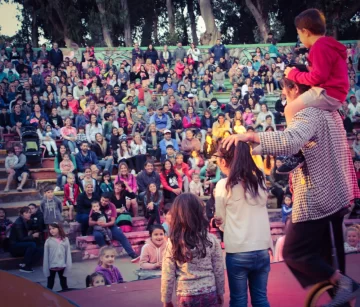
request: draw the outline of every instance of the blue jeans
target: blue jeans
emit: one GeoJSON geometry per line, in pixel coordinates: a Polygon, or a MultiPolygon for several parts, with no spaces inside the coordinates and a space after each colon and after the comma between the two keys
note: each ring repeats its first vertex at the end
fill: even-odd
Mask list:
{"type": "Polygon", "coordinates": [[[75,150],[77,147],[75,142],[67,140],[63,140],[63,144],[68,148],[69,148],[69,149],[71,153],[75,152],[75,150]]]}
{"type": "MultiPolygon", "coordinates": [[[[136,255],[130,243],[124,234],[121,229],[116,226],[113,226],[109,227],[112,233],[112,239],[118,241],[123,247],[128,254],[130,256],[134,256],[136,255]]],[[[95,230],[94,229],[93,233],[96,243],[101,247],[105,245],[107,245],[106,244],[103,233],[99,231],[95,230]]]]}
{"type": "Polygon", "coordinates": [[[230,293],[230,307],[248,307],[247,287],[248,283],[251,299],[251,303],[253,307],[270,307],[267,297],[267,287],[268,277],[270,270],[270,258],[267,250],[260,250],[256,251],[239,253],[226,253],[226,263],[228,278],[230,293]]]}
{"type": "Polygon", "coordinates": [[[67,180],[67,176],[66,176],[62,174],[58,174],[57,177],[56,186],[61,188],[62,190],[64,186],[65,185],[67,180]]]}
{"type": "Polygon", "coordinates": [[[76,216],[76,221],[81,224],[81,230],[82,236],[86,236],[89,226],[88,222],[89,218],[89,214],[83,213],[77,213],[76,216]]]}
{"type": "Polygon", "coordinates": [[[11,245],[10,250],[11,255],[15,257],[24,257],[24,263],[26,267],[30,268],[40,260],[43,254],[43,248],[37,246],[35,242],[19,242],[11,245]]]}
{"type": "Polygon", "coordinates": [[[106,160],[104,159],[103,159],[99,161],[99,165],[104,168],[104,170],[110,171],[109,172],[111,176],[112,174],[113,164],[113,160],[114,159],[110,158],[106,160]]]}

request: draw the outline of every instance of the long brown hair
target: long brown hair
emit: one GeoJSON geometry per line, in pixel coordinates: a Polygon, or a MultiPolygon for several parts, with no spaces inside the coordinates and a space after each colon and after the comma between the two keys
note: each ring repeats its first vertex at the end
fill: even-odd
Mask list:
{"type": "MultiPolygon", "coordinates": [[[[63,241],[66,237],[66,235],[61,224],[54,222],[55,223],[50,223],[48,226],[48,227],[50,231],[50,225],[53,228],[57,228],[59,231],[59,236],[63,241]]],[[[51,234],[49,230],[49,238],[53,236],[51,234]]]]}
{"type": "Polygon", "coordinates": [[[218,148],[218,152],[221,157],[225,160],[227,165],[230,170],[229,175],[227,179],[226,188],[227,192],[229,193],[232,187],[239,183],[241,183],[246,191],[248,191],[254,196],[259,194],[258,188],[260,187],[265,190],[265,178],[263,173],[256,165],[251,155],[250,151],[250,147],[247,143],[243,142],[239,142],[235,147],[234,143],[228,150],[220,145],[218,148]]]}
{"type": "Polygon", "coordinates": [[[194,257],[205,258],[206,254],[206,247],[212,247],[212,243],[208,240],[208,222],[205,216],[203,203],[195,194],[189,193],[183,193],[176,197],[170,211],[171,216],[170,229],[171,229],[169,237],[170,241],[172,244],[172,256],[174,260],[182,263],[191,262],[194,257]]]}

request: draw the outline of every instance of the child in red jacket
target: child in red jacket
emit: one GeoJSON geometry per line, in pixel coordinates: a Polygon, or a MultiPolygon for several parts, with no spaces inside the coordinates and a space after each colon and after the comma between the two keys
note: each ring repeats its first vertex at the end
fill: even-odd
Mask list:
{"type": "Polygon", "coordinates": [[[70,172],[67,176],[67,182],[64,186],[64,193],[63,206],[65,206],[69,208],[69,218],[71,222],[73,219],[73,214],[74,206],[76,206],[76,201],[79,194],[79,187],[75,182],[75,175],[71,173],[70,172]]]}
{"type": "MultiPolygon", "coordinates": [[[[298,15],[295,19],[295,24],[299,38],[306,48],[311,48],[308,59],[309,65],[306,71],[301,71],[297,68],[293,67],[287,67],[284,73],[286,78],[300,84],[311,86],[312,88],[301,95],[285,107],[285,115],[288,126],[295,115],[295,114],[307,107],[313,107],[332,112],[340,108],[346,99],[348,92],[349,86],[347,65],[346,61],[347,55],[347,50],[345,46],[331,37],[325,37],[326,27],[326,21],[323,13],[316,9],[308,9],[298,15]]],[[[288,173],[303,165],[305,160],[301,152],[284,160],[283,166],[276,171],[279,173],[288,173]]]]}

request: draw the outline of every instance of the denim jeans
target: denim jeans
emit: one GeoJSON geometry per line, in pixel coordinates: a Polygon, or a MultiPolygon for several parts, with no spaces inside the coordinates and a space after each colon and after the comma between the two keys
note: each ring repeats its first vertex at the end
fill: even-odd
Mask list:
{"type": "Polygon", "coordinates": [[[43,254],[43,248],[37,246],[35,242],[19,242],[11,245],[10,250],[11,255],[15,257],[24,257],[24,263],[28,268],[32,268],[33,265],[38,261],[39,261],[43,254]]]}
{"type": "Polygon", "coordinates": [[[56,186],[61,188],[62,190],[64,186],[65,185],[67,180],[67,176],[66,176],[62,174],[58,174],[57,177],[56,186]]]}
{"type": "Polygon", "coordinates": [[[81,224],[81,230],[82,236],[86,236],[89,226],[88,222],[89,218],[89,214],[83,213],[77,213],[76,216],[76,221],[81,224]]]}
{"type": "MultiPolygon", "coordinates": [[[[112,239],[118,241],[123,247],[130,257],[135,255],[135,253],[130,243],[124,234],[121,229],[116,226],[115,226],[110,227],[110,228],[112,235],[112,239]]],[[[93,233],[96,243],[101,247],[105,245],[106,245],[106,243],[103,235],[101,231],[94,230],[93,233]]]]}
{"type": "Polygon", "coordinates": [[[69,148],[69,149],[71,153],[75,152],[75,150],[77,147],[76,148],[76,143],[72,141],[67,140],[63,140],[63,144],[68,148],[69,148]]]}
{"type": "Polygon", "coordinates": [[[103,159],[99,161],[99,165],[104,168],[104,170],[110,171],[109,172],[111,176],[112,174],[113,164],[113,160],[114,159],[110,158],[106,160],[104,159],[103,159]]]}
{"type": "Polygon", "coordinates": [[[230,293],[230,307],[247,307],[248,305],[247,289],[249,283],[249,288],[251,299],[251,303],[253,307],[270,307],[267,297],[267,287],[268,277],[270,270],[270,258],[267,250],[260,250],[256,251],[239,253],[226,253],[226,263],[230,293]]]}

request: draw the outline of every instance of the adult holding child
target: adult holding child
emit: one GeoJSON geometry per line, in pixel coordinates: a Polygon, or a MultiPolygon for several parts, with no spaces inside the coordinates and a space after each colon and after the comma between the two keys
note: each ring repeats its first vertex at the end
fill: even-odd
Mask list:
{"type": "MultiPolygon", "coordinates": [[[[57,175],[57,181],[56,186],[54,190],[55,192],[58,191],[62,190],[62,189],[66,182],[67,175],[69,172],[65,170],[61,170],[60,167],[60,163],[62,162],[64,154],[69,154],[65,145],[63,144],[59,146],[59,150],[56,156],[55,157],[54,164],[54,168],[57,175]]],[[[75,168],[75,170],[77,166],[75,157],[71,154],[70,155],[70,159],[75,168]]]]}
{"type": "MultiPolygon", "coordinates": [[[[92,221],[89,217],[89,225],[93,226],[97,225],[103,227],[108,227],[110,230],[112,235],[112,239],[118,241],[123,247],[128,254],[132,259],[136,259],[138,256],[134,251],[131,246],[131,245],[126,237],[123,233],[122,230],[115,225],[115,220],[117,216],[117,211],[115,205],[110,202],[111,194],[105,192],[100,199],[100,205],[102,213],[107,216],[108,222],[98,221],[92,221]]],[[[106,244],[105,239],[103,233],[97,230],[94,230],[93,234],[95,238],[97,244],[101,247],[106,244]]]]}
{"type": "Polygon", "coordinates": [[[267,209],[267,196],[264,173],[256,165],[252,158],[249,145],[239,141],[236,146],[231,144],[227,149],[220,146],[216,155],[218,165],[227,178],[221,179],[217,184],[215,192],[216,222],[224,232],[224,239],[226,254],[226,263],[230,292],[230,306],[247,306],[248,283],[252,306],[270,306],[267,297],[267,283],[270,270],[270,258],[267,250],[271,247],[271,239],[269,219],[267,209]]]}

